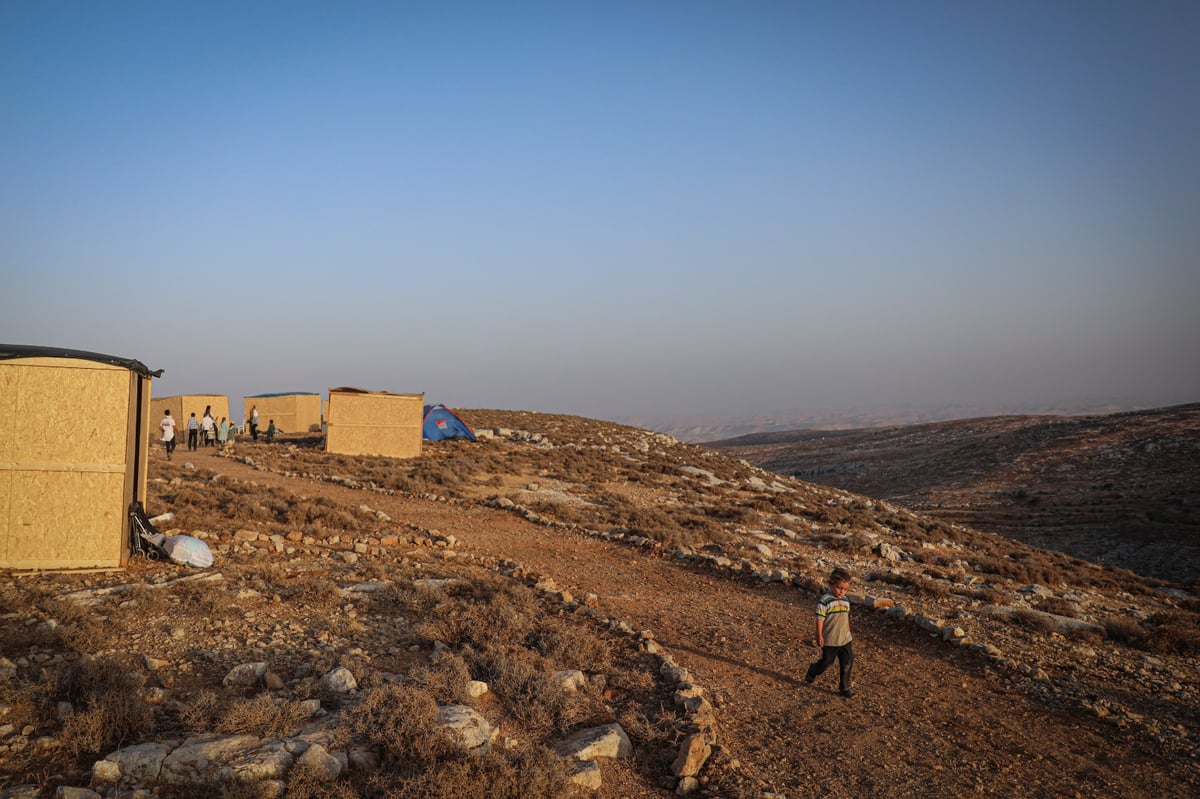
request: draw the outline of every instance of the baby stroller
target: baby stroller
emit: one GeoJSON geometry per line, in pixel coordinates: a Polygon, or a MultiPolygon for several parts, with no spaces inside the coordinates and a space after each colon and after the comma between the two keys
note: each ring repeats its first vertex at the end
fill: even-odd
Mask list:
{"type": "Polygon", "coordinates": [[[131,557],[140,556],[152,561],[164,561],[169,560],[169,555],[162,545],[166,537],[156,529],[147,515],[141,502],[135,501],[131,504],[129,513],[130,521],[130,551],[131,557]]]}

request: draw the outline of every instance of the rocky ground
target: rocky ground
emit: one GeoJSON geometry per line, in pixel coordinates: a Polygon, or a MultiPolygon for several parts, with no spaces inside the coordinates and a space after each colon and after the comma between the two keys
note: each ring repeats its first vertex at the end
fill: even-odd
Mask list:
{"type": "Polygon", "coordinates": [[[716,450],[773,471],[891,501],[923,513],[1093,561],[1127,568],[1144,574],[1190,583],[1200,580],[1200,406],[1194,404],[1154,410],[1085,416],[1004,416],[868,429],[827,431],[805,430],[751,435],[710,444],[716,450]]]}
{"type": "MultiPolygon", "coordinates": [[[[517,412],[464,411],[476,429],[499,432],[477,444],[441,442],[413,463],[326,455],[311,438],[247,444],[153,460],[151,513],[174,512],[167,527],[208,540],[217,558],[210,570],[138,562],[121,574],[15,576],[3,599],[7,690],[108,647],[139,655],[154,699],[187,716],[205,692],[218,692],[234,666],[266,662],[277,681],[242,688],[335,711],[354,704],[323,682],[341,666],[365,689],[402,681],[449,640],[452,655],[468,657],[451,631],[421,632],[420,618],[395,624],[415,580],[499,580],[530,587],[548,603],[538,614],[591,628],[611,653],[573,664],[592,682],[579,706],[543,723],[522,713],[500,687],[464,702],[497,727],[497,747],[534,740],[550,748],[569,731],[622,722],[632,741],[633,757],[595,759],[601,781],[587,790],[603,797],[668,795],[680,789],[713,796],[1184,796],[1200,789],[1197,600],[1184,590],[910,514],[889,504],[781,477],[660,435],[576,418],[517,412]],[[838,697],[832,674],[809,687],[799,678],[814,657],[812,612],[824,575],[837,565],[853,572],[856,697],[838,697]],[[58,641],[31,635],[69,603],[118,587],[110,614],[128,600],[146,608],[144,629],[124,629],[118,640],[58,641]],[[227,586],[215,595],[178,577],[227,586]],[[196,616],[190,625],[171,620],[185,607],[196,616]]],[[[22,707],[10,700],[0,711],[0,775],[11,786],[89,785],[103,793],[93,766],[107,751],[62,765],[63,726],[13,723],[22,707]]],[[[342,754],[350,774],[380,754],[333,733],[318,742],[322,751],[342,754]]],[[[178,745],[187,729],[159,737],[178,745]]],[[[171,792],[148,781],[143,791],[171,792]]]]}

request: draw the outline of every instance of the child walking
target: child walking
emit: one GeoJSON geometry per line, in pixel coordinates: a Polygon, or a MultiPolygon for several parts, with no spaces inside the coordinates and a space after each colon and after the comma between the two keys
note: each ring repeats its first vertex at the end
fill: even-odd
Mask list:
{"type": "Polygon", "coordinates": [[[849,573],[839,568],[831,572],[829,589],[818,601],[816,611],[816,643],[822,652],[821,658],[809,666],[804,682],[811,684],[837,660],[839,665],[839,694],[844,697],[852,697],[851,681],[853,661],[852,640],[849,618],[850,604],[846,597],[851,580],[849,573]]]}

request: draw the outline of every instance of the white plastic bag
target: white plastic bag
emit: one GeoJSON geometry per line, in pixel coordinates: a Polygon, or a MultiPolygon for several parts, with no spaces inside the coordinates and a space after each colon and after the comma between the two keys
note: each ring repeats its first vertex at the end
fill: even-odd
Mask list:
{"type": "Polygon", "coordinates": [[[192,536],[182,535],[177,535],[167,538],[163,545],[172,561],[185,565],[202,568],[210,567],[213,563],[213,556],[211,550],[205,542],[192,536]]]}

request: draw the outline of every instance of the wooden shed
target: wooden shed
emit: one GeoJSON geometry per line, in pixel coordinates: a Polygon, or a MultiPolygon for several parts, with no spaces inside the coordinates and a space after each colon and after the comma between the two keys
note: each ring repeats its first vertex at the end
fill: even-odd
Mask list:
{"type": "Polygon", "coordinates": [[[0,568],[33,569],[105,568],[123,566],[129,556],[129,507],[134,500],[145,504],[150,425],[153,415],[150,399],[151,378],[161,376],[162,370],[152,372],[139,361],[84,351],[0,344],[0,568]]]}
{"type": "Polygon", "coordinates": [[[218,426],[222,418],[232,421],[229,414],[229,398],[225,395],[201,395],[179,395],[154,398],[152,411],[156,414],[152,419],[151,439],[157,440],[162,433],[156,424],[163,417],[165,409],[170,409],[172,417],[175,419],[182,441],[186,442],[187,421],[194,412],[198,421],[202,419],[206,408],[211,407],[211,413],[218,426]]]}
{"type": "Polygon", "coordinates": [[[251,408],[256,406],[259,414],[259,427],[261,432],[266,430],[270,420],[274,420],[277,429],[285,433],[296,433],[319,432],[321,428],[321,399],[319,393],[301,392],[297,393],[271,393],[244,397],[244,420],[249,424],[251,408]]]}
{"type": "Polygon", "coordinates": [[[353,455],[376,455],[400,458],[415,457],[421,453],[424,394],[397,394],[384,391],[370,391],[349,387],[329,389],[326,447],[326,452],[353,455]]]}

